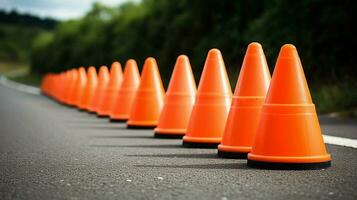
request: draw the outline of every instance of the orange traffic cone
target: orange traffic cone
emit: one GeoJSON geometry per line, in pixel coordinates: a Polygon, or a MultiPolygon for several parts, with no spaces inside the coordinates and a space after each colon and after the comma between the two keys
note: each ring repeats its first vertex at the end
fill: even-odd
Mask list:
{"type": "Polygon", "coordinates": [[[62,72],[62,77],[60,81],[61,81],[60,87],[61,87],[60,91],[58,95],[58,99],[57,99],[59,103],[64,104],[65,104],[66,95],[68,91],[69,85],[68,87],[70,80],[68,71],[64,71],[66,72],[62,72]]]}
{"type": "Polygon", "coordinates": [[[270,74],[262,47],[259,43],[250,43],[248,46],[237,83],[226,125],[225,130],[221,144],[218,147],[218,157],[235,158],[246,158],[251,149],[254,139],[258,122],[259,120],[261,109],[265,99],[271,77],[270,74]]]}
{"type": "Polygon", "coordinates": [[[230,106],[232,93],[225,66],[221,53],[218,49],[212,49],[208,53],[197,92],[196,99],[190,118],[186,134],[183,138],[183,147],[189,147],[216,148],[221,141],[230,106]]]}
{"type": "Polygon", "coordinates": [[[255,139],[252,150],[248,155],[248,166],[256,168],[281,169],[312,169],[325,168],[331,166],[331,159],[325,148],[314,104],[313,104],[302,67],[296,48],[292,44],[287,44],[282,47],[279,55],[266,99],[262,109],[259,124],[257,130],[255,139]]]}
{"type": "Polygon", "coordinates": [[[110,115],[110,121],[113,122],[126,122],[129,118],[130,112],[132,107],[136,92],[139,86],[140,82],[140,76],[137,65],[136,61],[132,59],[131,59],[126,62],[124,74],[122,83],[119,89],[117,97],[114,103],[112,111],[110,115]]]}
{"type": "Polygon", "coordinates": [[[99,104],[103,96],[103,94],[107,87],[109,82],[109,72],[107,67],[105,66],[101,66],[99,70],[98,81],[98,85],[96,89],[95,93],[91,101],[90,106],[88,109],[90,113],[96,114],[99,104]]]}
{"type": "Polygon", "coordinates": [[[55,84],[55,88],[54,97],[56,101],[61,102],[61,95],[64,87],[64,83],[63,85],[64,81],[65,83],[63,73],[59,73],[61,74],[57,74],[53,77],[55,84]]]}
{"type": "Polygon", "coordinates": [[[78,107],[80,103],[83,96],[86,84],[86,72],[84,67],[80,67],[78,70],[78,74],[77,85],[76,92],[74,96],[74,105],[78,107]]]}
{"type": "Polygon", "coordinates": [[[155,137],[164,138],[182,138],[185,134],[189,119],[195,99],[196,90],[196,86],[190,63],[188,57],[184,55],[180,55],[177,59],[176,63],[169,85],[168,89],[165,95],[165,101],[163,109],[160,116],[157,128],[154,129],[155,133],[155,137]]]}
{"type": "Polygon", "coordinates": [[[121,64],[118,62],[114,62],[111,67],[110,72],[110,80],[108,85],[102,96],[101,101],[98,108],[97,113],[99,117],[109,117],[111,111],[113,107],[113,104],[115,100],[118,93],[118,91],[122,82],[122,76],[123,76],[121,64]]]}
{"type": "Polygon", "coordinates": [[[127,123],[128,128],[153,128],[157,126],[159,116],[163,106],[164,101],[164,97],[165,91],[164,91],[160,75],[157,64],[155,59],[150,57],[146,59],[142,72],[141,81],[138,89],[136,93],[129,119],[127,123]]]}
{"type": "Polygon", "coordinates": [[[64,83],[65,87],[64,86],[63,102],[61,102],[65,105],[67,105],[71,90],[73,79],[73,70],[68,70],[64,73],[66,73],[67,80],[68,81],[64,83]]]}
{"type": "Polygon", "coordinates": [[[73,69],[71,70],[72,78],[69,86],[69,90],[66,102],[68,106],[74,106],[74,98],[76,91],[77,87],[76,82],[77,84],[78,75],[78,71],[77,69],[73,69]]]}
{"type": "Polygon", "coordinates": [[[95,93],[98,83],[98,79],[95,67],[94,66],[90,66],[88,69],[87,74],[87,79],[85,88],[81,101],[79,105],[79,109],[82,110],[88,110],[89,108],[95,93]]]}

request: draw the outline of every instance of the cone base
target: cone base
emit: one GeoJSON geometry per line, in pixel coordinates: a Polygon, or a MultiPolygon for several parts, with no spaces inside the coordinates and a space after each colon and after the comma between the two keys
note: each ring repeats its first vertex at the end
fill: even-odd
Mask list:
{"type": "Polygon", "coordinates": [[[153,129],[157,126],[155,125],[129,125],[128,123],[127,128],[130,129],[153,129]]]}
{"type": "Polygon", "coordinates": [[[218,150],[218,157],[223,158],[241,159],[247,159],[247,155],[248,153],[232,152],[218,150]]]}
{"type": "Polygon", "coordinates": [[[109,118],[109,115],[98,115],[97,113],[97,117],[100,118],[109,118]]]}
{"type": "Polygon", "coordinates": [[[179,134],[165,133],[159,133],[155,132],[154,135],[155,138],[159,138],[170,139],[182,139],[183,135],[184,136],[183,134],[179,134]]]}
{"type": "Polygon", "coordinates": [[[109,121],[113,123],[120,123],[127,122],[127,119],[114,119],[110,118],[109,121]]]}
{"type": "Polygon", "coordinates": [[[109,118],[110,116],[111,115],[107,112],[98,111],[97,114],[99,116],[105,116],[109,118]]]}
{"type": "Polygon", "coordinates": [[[180,136],[181,138],[185,135],[186,131],[186,129],[178,129],[160,128],[158,127],[154,129],[155,134],[162,135],[160,134],[165,135],[173,135],[180,136]]]}
{"type": "Polygon", "coordinates": [[[76,109],[80,112],[85,112],[88,111],[84,108],[78,108],[76,109]]]}
{"type": "Polygon", "coordinates": [[[326,168],[331,167],[331,161],[322,162],[314,163],[288,163],[270,162],[266,162],[251,160],[248,159],[247,165],[250,167],[254,168],[263,169],[282,170],[307,170],[322,169],[326,168]]]}
{"type": "Polygon", "coordinates": [[[63,106],[67,106],[68,105],[64,102],[59,100],[56,100],[57,103],[63,106]]]}
{"type": "Polygon", "coordinates": [[[183,141],[182,145],[184,146],[182,147],[191,148],[210,148],[214,149],[218,147],[217,146],[220,144],[218,143],[201,143],[191,142],[183,141]]]}
{"type": "Polygon", "coordinates": [[[88,110],[86,111],[90,114],[98,114],[94,111],[92,111],[88,110]]]}
{"type": "Polygon", "coordinates": [[[76,105],[72,103],[69,103],[65,105],[69,107],[69,108],[73,108],[77,106],[76,105]]]}
{"type": "Polygon", "coordinates": [[[60,104],[69,108],[72,108],[73,106],[67,103],[60,103],[60,104]]]}

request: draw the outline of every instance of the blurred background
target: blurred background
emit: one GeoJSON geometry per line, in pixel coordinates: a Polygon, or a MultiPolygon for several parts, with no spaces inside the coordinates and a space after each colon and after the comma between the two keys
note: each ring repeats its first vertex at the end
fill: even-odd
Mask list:
{"type": "Polygon", "coordinates": [[[352,0],[302,0],[298,1],[280,0],[168,0],[104,0],[100,1],[84,0],[0,0],[0,73],[18,81],[34,85],[39,84],[41,75],[48,72],[58,72],[75,67],[93,65],[97,67],[104,64],[109,66],[113,61],[118,60],[124,65],[127,59],[132,58],[136,59],[141,69],[145,57],[152,56],[157,59],[164,84],[167,86],[176,58],[181,53],[189,56],[198,83],[207,52],[212,48],[219,48],[223,55],[232,86],[234,89],[247,45],[251,42],[256,41],[262,44],[272,74],[280,46],[286,43],[293,43],[298,49],[313,98],[319,113],[337,112],[347,116],[356,116],[357,104],[357,58],[355,54],[356,38],[356,2],[352,0]]]}

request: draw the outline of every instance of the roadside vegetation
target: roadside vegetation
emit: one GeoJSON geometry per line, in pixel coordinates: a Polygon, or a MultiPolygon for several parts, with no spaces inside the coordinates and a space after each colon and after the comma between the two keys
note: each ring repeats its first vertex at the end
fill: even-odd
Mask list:
{"type": "Polygon", "coordinates": [[[42,19],[38,17],[26,14],[20,14],[15,11],[7,12],[0,10],[0,75],[4,75],[11,79],[29,84],[36,85],[40,84],[40,75],[35,73],[30,73],[30,54],[33,41],[39,34],[51,32],[57,23],[57,21],[50,19],[42,19]]]}

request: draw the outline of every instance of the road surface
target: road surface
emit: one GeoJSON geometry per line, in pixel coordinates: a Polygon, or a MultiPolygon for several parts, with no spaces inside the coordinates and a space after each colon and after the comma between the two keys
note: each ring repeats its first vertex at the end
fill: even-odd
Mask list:
{"type": "MultiPolygon", "coordinates": [[[[300,171],[282,171],[262,170],[247,168],[245,160],[221,159],[216,157],[216,150],[208,149],[182,149],[180,140],[164,139],[154,139],[152,130],[127,130],[124,123],[109,123],[107,119],[100,119],[93,115],[61,105],[44,96],[27,93],[0,85],[0,199],[223,199],[357,199],[356,187],[357,183],[357,149],[334,145],[326,145],[332,157],[332,167],[324,170],[300,171]]],[[[344,120],[327,117],[320,117],[323,134],[348,138],[357,139],[357,123],[355,119],[344,120]]]]}

